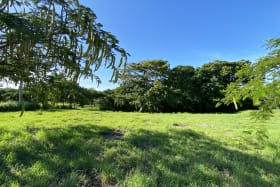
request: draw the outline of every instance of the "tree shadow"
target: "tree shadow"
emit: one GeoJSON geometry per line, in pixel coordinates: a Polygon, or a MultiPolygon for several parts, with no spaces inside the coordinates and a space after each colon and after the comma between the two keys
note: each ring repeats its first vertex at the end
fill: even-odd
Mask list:
{"type": "MultiPolygon", "coordinates": [[[[129,135],[125,140],[128,144],[130,148],[130,155],[135,155],[129,159],[127,158],[123,168],[119,167],[120,171],[128,165],[135,165],[138,171],[146,174],[146,176],[152,178],[151,182],[148,186],[155,184],[158,186],[188,186],[191,184],[201,186],[207,186],[211,185],[224,186],[228,185],[233,186],[277,186],[280,181],[280,164],[270,162],[254,155],[246,154],[236,150],[232,150],[224,147],[221,143],[206,136],[198,133],[190,129],[182,129],[178,130],[174,129],[166,133],[157,132],[153,131],[141,130],[129,135]]],[[[112,155],[116,158],[109,158],[109,160],[118,160],[117,155],[112,155]]],[[[125,173],[131,173],[131,167],[125,173]]],[[[114,167],[118,167],[116,164],[114,167]]]]}
{"type": "Polygon", "coordinates": [[[111,129],[92,125],[88,127],[84,125],[74,125],[64,128],[32,128],[28,127],[25,131],[20,132],[16,131],[12,131],[0,130],[0,136],[4,136],[7,137],[4,146],[0,147],[1,159],[1,165],[5,166],[0,168],[0,175],[6,178],[0,178],[0,184],[7,184],[15,180],[20,186],[28,185],[33,186],[56,186],[60,185],[65,186],[64,183],[68,184],[79,184],[89,186],[100,184],[100,181],[97,177],[98,159],[99,155],[102,150],[102,142],[100,137],[100,133],[111,129]],[[73,180],[73,172],[78,176],[74,182],[73,180]],[[85,178],[82,182],[77,179],[83,177],[85,178]]]}
{"type": "Polygon", "coordinates": [[[224,186],[277,186],[280,182],[280,164],[267,161],[257,156],[246,154],[236,150],[231,150],[222,146],[220,142],[198,133],[190,129],[172,129],[168,132],[149,131],[142,129],[126,133],[118,129],[113,129],[90,124],[79,124],[61,128],[27,128],[22,132],[0,130],[0,135],[3,139],[0,149],[1,156],[0,161],[0,183],[9,186],[12,181],[22,186],[98,186],[131,185],[134,181],[136,186],[207,186],[211,185],[224,186]],[[133,178],[140,176],[145,177],[140,181],[133,178]]]}

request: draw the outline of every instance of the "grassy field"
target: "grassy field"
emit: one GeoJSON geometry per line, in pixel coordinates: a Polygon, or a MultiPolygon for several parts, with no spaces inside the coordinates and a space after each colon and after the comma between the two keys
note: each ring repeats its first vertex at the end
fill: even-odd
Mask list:
{"type": "Polygon", "coordinates": [[[172,187],[185,186],[280,186],[280,111],[276,111],[275,117],[263,124],[254,122],[250,117],[249,112],[242,112],[235,114],[190,114],[186,113],[168,114],[155,114],[93,111],[85,110],[69,110],[42,112],[27,112],[19,119],[19,112],[0,113],[0,185],[5,186],[128,186],[168,186],[172,187]],[[262,141],[261,133],[256,133],[257,128],[267,130],[268,140],[262,141]]]}

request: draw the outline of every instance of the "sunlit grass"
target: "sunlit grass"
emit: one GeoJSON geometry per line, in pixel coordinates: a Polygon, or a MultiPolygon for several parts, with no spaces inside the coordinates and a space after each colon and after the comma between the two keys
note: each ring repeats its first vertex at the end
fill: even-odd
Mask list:
{"type": "Polygon", "coordinates": [[[44,112],[27,112],[20,118],[18,112],[0,113],[0,183],[4,186],[128,186],[274,186],[280,185],[280,112],[276,110],[275,117],[265,123],[255,122],[250,118],[249,112],[242,112],[235,114],[190,114],[186,113],[162,114],[111,112],[105,112],[85,110],[60,110],[44,112]],[[257,137],[256,128],[265,128],[270,139],[263,141],[257,137]]]}

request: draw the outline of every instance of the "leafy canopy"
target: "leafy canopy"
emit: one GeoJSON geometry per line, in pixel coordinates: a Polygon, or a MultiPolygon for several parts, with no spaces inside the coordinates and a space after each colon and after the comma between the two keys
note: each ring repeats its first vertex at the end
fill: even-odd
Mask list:
{"type": "Polygon", "coordinates": [[[273,49],[268,55],[264,57],[259,59],[257,63],[251,64],[244,64],[241,70],[236,73],[237,79],[235,82],[230,83],[224,91],[225,97],[221,100],[226,104],[234,103],[236,109],[238,109],[238,103],[243,100],[249,98],[253,100],[253,104],[259,108],[255,115],[256,119],[265,119],[271,116],[273,108],[279,108],[280,104],[280,46],[280,39],[278,38],[276,39],[272,39],[268,41],[268,48],[273,49]]]}
{"type": "Polygon", "coordinates": [[[16,83],[22,81],[26,83],[45,79],[50,72],[62,71],[70,78],[75,81],[82,77],[94,79],[100,82],[99,78],[94,75],[94,72],[98,70],[103,63],[107,68],[111,68],[113,71],[112,79],[117,80],[119,68],[126,63],[128,54],[124,49],[119,46],[119,42],[114,35],[102,29],[102,25],[96,21],[96,14],[89,8],[80,4],[78,0],[32,0],[28,1],[10,0],[2,0],[0,4],[0,78],[8,78],[16,83]],[[120,59],[116,63],[116,58],[120,59]]]}

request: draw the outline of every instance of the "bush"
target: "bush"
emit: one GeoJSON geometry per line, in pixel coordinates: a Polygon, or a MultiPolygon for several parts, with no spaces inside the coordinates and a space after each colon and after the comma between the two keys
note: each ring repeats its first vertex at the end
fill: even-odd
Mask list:
{"type": "MultiPolygon", "coordinates": [[[[21,109],[21,108],[17,101],[7,101],[5,102],[0,102],[0,110],[1,112],[12,111],[20,111],[21,109]]],[[[29,102],[25,102],[24,105],[26,111],[36,110],[40,108],[38,104],[39,103],[29,102]]]]}
{"type": "Polygon", "coordinates": [[[18,100],[18,90],[9,88],[1,88],[0,91],[0,100],[3,101],[7,101],[14,100],[14,101],[18,100]]]}
{"type": "Polygon", "coordinates": [[[20,110],[20,106],[19,106],[18,102],[14,101],[7,101],[5,102],[0,102],[0,111],[16,111],[20,110]]]}
{"type": "Polygon", "coordinates": [[[31,111],[40,109],[40,107],[38,103],[34,102],[25,102],[25,106],[24,104],[25,108],[26,111],[31,111]]]}

